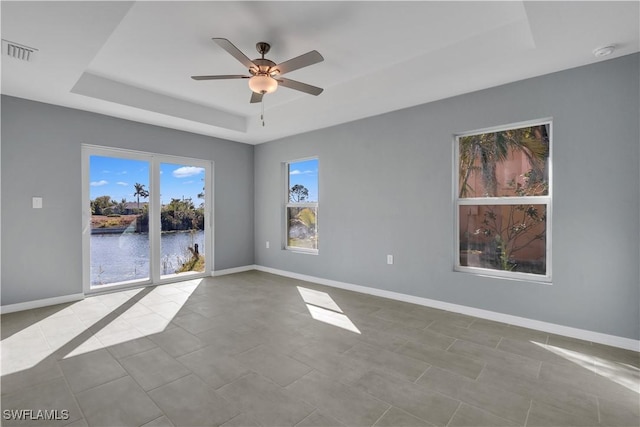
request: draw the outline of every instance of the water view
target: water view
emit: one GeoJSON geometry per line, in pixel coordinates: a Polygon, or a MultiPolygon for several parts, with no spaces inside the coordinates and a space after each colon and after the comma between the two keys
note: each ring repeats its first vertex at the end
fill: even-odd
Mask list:
{"type": "Polygon", "coordinates": [[[208,215],[206,187],[209,163],[195,160],[184,159],[186,163],[177,163],[139,152],[136,158],[126,158],[119,152],[110,157],[111,150],[96,148],[89,156],[89,204],[91,219],[89,278],[91,287],[127,282],[164,279],[178,274],[203,272],[207,269],[205,254],[205,219],[208,215]],[[157,191],[151,191],[150,182],[157,182],[157,191]],[[159,268],[160,277],[150,277],[159,268]]]}
{"type": "MultiPolygon", "coordinates": [[[[149,241],[147,233],[124,233],[120,234],[91,234],[91,285],[97,285],[134,280],[141,280],[149,278],[150,273],[149,254],[149,241]]],[[[200,256],[205,256],[204,231],[200,230],[189,232],[169,232],[161,234],[161,275],[173,274],[191,257],[192,253],[188,248],[194,248],[197,243],[200,256]]]]}

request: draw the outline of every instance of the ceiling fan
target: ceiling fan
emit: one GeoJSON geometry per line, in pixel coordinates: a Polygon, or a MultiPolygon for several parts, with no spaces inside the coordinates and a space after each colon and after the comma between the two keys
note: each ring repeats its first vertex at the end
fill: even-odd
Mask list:
{"type": "Polygon", "coordinates": [[[228,40],[224,38],[213,38],[212,40],[225,50],[246,67],[251,75],[214,75],[192,76],[191,78],[195,80],[245,79],[249,79],[249,86],[252,91],[250,102],[255,103],[261,102],[264,94],[275,92],[279,85],[317,96],[324,90],[308,84],[285,78],[279,77],[286,73],[320,62],[324,60],[321,54],[315,50],[278,64],[264,57],[271,47],[267,42],[258,42],[255,47],[262,58],[250,60],[247,56],[228,40]]]}

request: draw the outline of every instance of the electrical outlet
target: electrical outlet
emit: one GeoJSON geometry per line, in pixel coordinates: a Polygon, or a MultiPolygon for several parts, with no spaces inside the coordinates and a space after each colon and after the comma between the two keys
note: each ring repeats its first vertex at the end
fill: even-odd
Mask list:
{"type": "Polygon", "coordinates": [[[43,207],[43,199],[40,197],[33,197],[32,200],[32,208],[37,209],[42,209],[43,207]]]}
{"type": "Polygon", "coordinates": [[[387,264],[392,265],[394,263],[394,259],[393,255],[389,255],[391,254],[387,255],[387,264]]]}
{"type": "Polygon", "coordinates": [[[265,246],[268,250],[270,247],[270,242],[268,241],[266,241],[266,244],[265,246]]]}

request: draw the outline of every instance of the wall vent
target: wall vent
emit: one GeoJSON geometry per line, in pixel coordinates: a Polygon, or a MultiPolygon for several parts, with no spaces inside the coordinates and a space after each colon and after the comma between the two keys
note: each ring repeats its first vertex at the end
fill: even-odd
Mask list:
{"type": "Polygon", "coordinates": [[[26,61],[33,61],[35,54],[38,50],[34,48],[30,47],[6,40],[2,39],[2,50],[3,54],[16,59],[26,61]]]}

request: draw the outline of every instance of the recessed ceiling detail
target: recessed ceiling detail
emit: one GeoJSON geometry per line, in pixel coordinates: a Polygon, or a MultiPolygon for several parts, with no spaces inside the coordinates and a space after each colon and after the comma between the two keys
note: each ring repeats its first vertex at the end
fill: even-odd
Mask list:
{"type": "Polygon", "coordinates": [[[247,119],[240,115],[229,113],[224,111],[168,96],[85,72],[71,90],[72,93],[91,97],[97,99],[138,108],[143,110],[150,111],[169,116],[205,124],[215,127],[244,133],[247,129],[247,119]]]}
{"type": "Polygon", "coordinates": [[[172,1],[150,2],[36,2],[0,1],[2,38],[38,48],[37,61],[25,62],[2,57],[2,93],[19,97],[246,143],[259,143],[546,74],[635,53],[640,50],[640,1],[516,1],[500,2],[480,1],[356,2],[348,1],[264,2],[172,1]],[[246,79],[229,80],[223,84],[208,84],[190,79],[194,75],[242,73],[237,60],[211,43],[211,36],[225,35],[241,52],[252,52],[258,40],[272,45],[268,59],[277,64],[315,49],[325,58],[321,64],[296,70],[293,78],[325,89],[317,98],[295,90],[278,90],[265,97],[265,114],[269,116],[269,126],[260,126],[261,104],[249,103],[246,79]],[[592,55],[594,47],[616,45],[615,51],[603,58],[592,55]]]}

